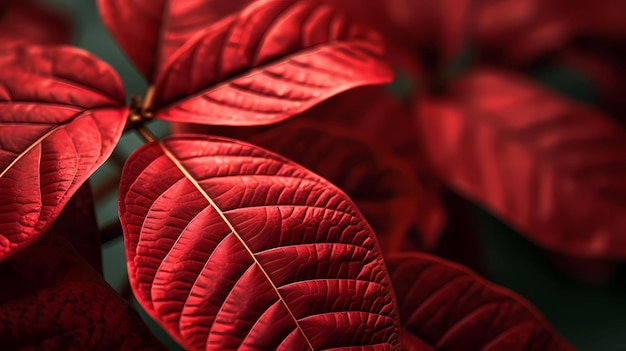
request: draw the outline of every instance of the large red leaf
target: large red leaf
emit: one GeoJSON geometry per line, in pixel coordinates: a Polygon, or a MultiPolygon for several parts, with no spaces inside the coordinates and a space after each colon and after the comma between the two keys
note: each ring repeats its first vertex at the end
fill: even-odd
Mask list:
{"type": "Polygon", "coordinates": [[[71,196],[111,153],[121,134],[126,119],[127,109],[123,107],[125,97],[121,82],[110,67],[79,49],[63,48],[28,47],[0,51],[0,180],[0,260],[5,259],[34,241],[49,228],[71,196]]]}
{"type": "Polygon", "coordinates": [[[287,0],[255,3],[236,15],[196,36],[179,50],[155,85],[156,117],[169,121],[221,125],[263,125],[275,123],[293,116],[334,95],[357,86],[385,83],[392,79],[392,72],[381,59],[382,51],[378,35],[352,22],[328,5],[312,1],[287,0]]]}
{"type": "Polygon", "coordinates": [[[176,50],[195,34],[228,15],[235,12],[255,0],[187,0],[183,1],[165,0],[98,0],[100,11],[103,19],[111,33],[148,81],[153,82],[163,66],[176,50]]]}
{"type": "Polygon", "coordinates": [[[207,136],[179,136],[148,144],[137,151],[125,165],[120,191],[120,213],[124,229],[129,273],[136,296],[149,313],[189,350],[252,348],[265,349],[295,350],[339,348],[389,350],[397,346],[399,328],[393,293],[374,233],[347,196],[324,179],[281,157],[245,143],[207,136]]]}
{"type": "Polygon", "coordinates": [[[60,13],[29,0],[23,1],[5,1],[5,4],[0,4],[0,47],[6,47],[21,44],[67,44],[71,40],[72,28],[70,21],[60,13]]]}
{"type": "Polygon", "coordinates": [[[387,262],[398,300],[403,328],[402,333],[402,340],[407,350],[422,351],[438,350],[491,351],[558,351],[573,350],[573,347],[560,337],[537,310],[521,297],[508,290],[490,283],[466,268],[448,261],[425,254],[412,253],[395,255],[388,258],[387,262]]]}
{"type": "MultiPolygon", "coordinates": [[[[319,174],[344,191],[363,213],[377,235],[384,253],[410,249],[406,245],[410,228],[415,224],[420,198],[417,176],[407,164],[384,149],[357,136],[349,129],[337,125],[316,123],[310,120],[299,119],[275,127],[264,133],[252,137],[248,141],[284,156],[319,174]]],[[[431,242],[421,243],[420,248],[431,242]]]]}
{"type": "Polygon", "coordinates": [[[65,240],[53,233],[49,233],[36,243],[0,265],[0,280],[5,288],[0,291],[0,338],[3,350],[44,350],[48,351],[85,350],[161,350],[165,349],[154,337],[138,315],[80,256],[65,240]]]}
{"type": "Polygon", "coordinates": [[[583,257],[618,258],[626,257],[626,146],[626,132],[622,127],[595,110],[583,105],[571,102],[520,77],[490,70],[482,70],[469,75],[455,85],[448,100],[423,99],[418,105],[417,120],[421,127],[421,136],[430,160],[442,178],[450,185],[487,207],[538,243],[559,252],[583,257]]]}

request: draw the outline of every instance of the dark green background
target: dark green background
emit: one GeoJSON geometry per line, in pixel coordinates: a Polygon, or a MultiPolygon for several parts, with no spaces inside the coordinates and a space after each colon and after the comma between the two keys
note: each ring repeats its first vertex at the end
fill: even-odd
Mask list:
{"type": "MultiPolygon", "coordinates": [[[[626,284],[624,271],[609,285],[597,286],[579,283],[569,278],[552,266],[542,251],[514,232],[484,211],[476,208],[476,215],[479,221],[487,259],[487,278],[516,291],[534,303],[554,325],[557,330],[581,350],[597,351],[626,350],[626,284]]],[[[98,16],[95,0],[47,0],[52,4],[67,11],[76,21],[74,44],[91,52],[113,66],[123,79],[128,94],[143,95],[146,85],[105,30],[98,16]]],[[[584,100],[594,100],[594,89],[585,78],[560,69],[547,69],[535,73],[537,78],[571,96],[584,100]]],[[[118,289],[126,278],[124,253],[121,239],[104,245],[105,278],[118,289]]],[[[98,205],[97,215],[101,226],[114,221],[117,215],[117,194],[112,194],[98,205]]],[[[109,177],[115,177],[119,169],[108,164],[94,176],[92,186],[96,187],[109,177]]],[[[125,135],[119,147],[121,152],[127,155],[140,145],[140,140],[135,135],[125,135]]],[[[167,134],[167,128],[164,123],[153,127],[158,134],[167,134]]]]}

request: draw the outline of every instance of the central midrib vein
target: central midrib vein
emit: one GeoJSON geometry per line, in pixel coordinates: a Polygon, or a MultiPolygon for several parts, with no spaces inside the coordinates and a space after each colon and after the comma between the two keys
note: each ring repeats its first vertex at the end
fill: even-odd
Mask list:
{"type": "Polygon", "coordinates": [[[241,243],[249,254],[257,266],[275,291],[279,299],[283,304],[300,332],[309,346],[310,350],[314,351],[314,348],[299,324],[297,319],[282,296],[277,287],[256,257],[253,251],[249,247],[234,227],[227,218],[224,213],[190,173],[172,152],[160,141],[159,145],[165,154],[183,174],[195,187],[200,192],[210,205],[218,214],[231,231],[241,243]]]}

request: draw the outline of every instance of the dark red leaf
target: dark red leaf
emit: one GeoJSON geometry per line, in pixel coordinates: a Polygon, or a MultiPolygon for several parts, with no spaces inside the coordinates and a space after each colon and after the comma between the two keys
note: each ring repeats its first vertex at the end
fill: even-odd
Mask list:
{"type": "Polygon", "coordinates": [[[72,33],[72,26],[68,18],[56,11],[29,0],[23,1],[12,1],[6,3],[4,13],[0,8],[0,47],[6,47],[21,44],[66,44],[70,42],[72,33]]]}
{"type": "Polygon", "coordinates": [[[85,182],[76,192],[65,206],[56,220],[50,230],[61,234],[95,270],[102,274],[102,259],[100,234],[95,212],[93,199],[89,182],[85,182]]]}
{"type": "Polygon", "coordinates": [[[471,40],[477,46],[477,50],[482,61],[486,61],[517,66],[529,64],[541,57],[565,46],[572,37],[575,31],[569,16],[570,0],[476,0],[472,6],[471,21],[471,40]]]}
{"type": "Polygon", "coordinates": [[[68,48],[29,47],[1,50],[0,55],[0,142],[0,261],[5,259],[34,241],[49,228],[73,194],[111,153],[121,134],[126,119],[127,109],[123,107],[125,95],[120,81],[111,68],[81,50],[68,48]]]}
{"type": "Polygon", "coordinates": [[[399,328],[393,293],[374,233],[347,196],[324,179],[281,157],[245,143],[207,136],[180,136],[145,145],[131,157],[124,169],[120,192],[120,212],[124,230],[130,278],[135,294],[146,310],[164,325],[167,330],[189,350],[250,348],[292,350],[339,348],[392,350],[397,346],[399,328]]]}
{"type": "Polygon", "coordinates": [[[103,20],[111,33],[148,81],[153,82],[171,55],[196,33],[208,27],[224,17],[241,9],[254,0],[187,0],[183,1],[167,0],[97,0],[103,20]]]}
{"type": "Polygon", "coordinates": [[[354,131],[337,125],[317,123],[311,120],[299,119],[275,127],[268,131],[251,138],[248,141],[284,156],[315,172],[343,190],[357,205],[373,228],[385,253],[411,249],[406,246],[409,229],[414,226],[418,210],[420,190],[416,175],[408,164],[397,158],[382,148],[354,135],[354,131]]]}
{"type": "Polygon", "coordinates": [[[0,338],[3,350],[44,350],[48,351],[85,350],[164,350],[137,314],[80,256],[65,240],[53,233],[49,233],[35,244],[0,265],[0,279],[11,287],[0,291],[0,338]]]}
{"type": "MultiPolygon", "coordinates": [[[[430,68],[440,68],[444,65],[448,64],[460,55],[466,44],[468,32],[470,9],[472,5],[472,0],[441,0],[437,1],[423,0],[386,0],[381,2],[386,4],[386,10],[395,33],[388,33],[389,40],[394,41],[406,50],[413,51],[413,54],[418,54],[430,68]]],[[[353,4],[359,1],[352,1],[353,4]]]]}
{"type": "Polygon", "coordinates": [[[378,35],[352,22],[329,6],[315,2],[290,0],[255,3],[238,14],[195,37],[179,50],[155,85],[156,117],[169,121],[221,125],[267,125],[287,119],[338,93],[359,86],[386,83],[392,79],[392,72],[381,59],[382,51],[378,35]]]}
{"type": "Polygon", "coordinates": [[[626,215],[626,131],[601,113],[589,107],[569,101],[520,77],[488,69],[477,71],[456,83],[448,100],[423,99],[418,106],[417,117],[426,151],[431,162],[445,182],[488,208],[536,242],[558,252],[581,257],[612,258],[626,258],[626,215]]]}
{"type": "Polygon", "coordinates": [[[388,258],[387,262],[399,303],[403,331],[402,340],[407,350],[424,351],[436,350],[493,351],[556,351],[575,350],[558,335],[539,312],[525,300],[513,292],[491,283],[464,267],[427,254],[412,253],[395,255],[388,258]]]}
{"type": "Polygon", "coordinates": [[[598,1],[577,0],[566,2],[569,6],[570,20],[576,31],[578,36],[624,43],[626,39],[626,22],[623,15],[626,11],[626,2],[619,0],[606,0],[598,1]]]}

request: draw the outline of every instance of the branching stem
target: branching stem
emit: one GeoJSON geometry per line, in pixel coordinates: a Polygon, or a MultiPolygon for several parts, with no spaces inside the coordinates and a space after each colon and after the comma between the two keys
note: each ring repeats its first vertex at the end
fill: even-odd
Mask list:
{"type": "Polygon", "coordinates": [[[149,142],[153,142],[158,140],[151,132],[143,123],[139,123],[135,128],[137,132],[145,141],[149,142]]]}
{"type": "Polygon", "coordinates": [[[133,97],[131,98],[130,111],[125,129],[125,130],[134,129],[142,138],[148,142],[152,142],[158,140],[145,125],[145,121],[152,119],[153,115],[152,110],[152,106],[154,94],[154,87],[150,86],[147,90],[144,98],[133,97]]]}

